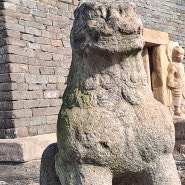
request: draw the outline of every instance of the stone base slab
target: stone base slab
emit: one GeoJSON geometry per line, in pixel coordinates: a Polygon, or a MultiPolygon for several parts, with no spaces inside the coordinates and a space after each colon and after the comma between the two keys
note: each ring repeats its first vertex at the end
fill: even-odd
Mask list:
{"type": "Polygon", "coordinates": [[[52,134],[48,134],[30,137],[25,138],[7,139],[0,139],[0,162],[26,162],[28,161],[41,159],[43,151],[47,148],[46,147],[52,143],[54,143],[57,141],[55,132],[52,134]]]}

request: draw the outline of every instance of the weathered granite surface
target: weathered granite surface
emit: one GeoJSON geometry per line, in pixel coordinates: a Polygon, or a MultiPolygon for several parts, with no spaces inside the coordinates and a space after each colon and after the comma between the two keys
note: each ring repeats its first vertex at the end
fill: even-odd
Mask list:
{"type": "Polygon", "coordinates": [[[68,85],[63,97],[63,104],[59,114],[57,128],[57,139],[58,151],[55,162],[56,170],[62,185],[124,185],[128,184],[139,185],[181,185],[172,155],[174,144],[174,128],[172,119],[167,109],[160,103],[155,100],[147,84],[141,54],[143,46],[143,27],[141,22],[135,14],[135,7],[132,3],[124,5],[121,3],[110,4],[106,3],[92,2],[94,3],[83,3],[75,12],[75,19],[71,34],[71,44],[73,51],[72,62],[68,79],[68,85]]]}

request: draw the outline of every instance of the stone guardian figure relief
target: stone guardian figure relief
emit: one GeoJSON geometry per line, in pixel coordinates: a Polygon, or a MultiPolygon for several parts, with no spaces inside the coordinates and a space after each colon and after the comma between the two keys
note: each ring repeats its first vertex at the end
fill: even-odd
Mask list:
{"type": "Polygon", "coordinates": [[[172,49],[172,62],[169,63],[168,68],[167,84],[172,93],[172,105],[174,108],[174,115],[180,116],[182,114],[181,107],[182,93],[184,85],[184,66],[182,63],[184,56],[184,50],[182,47],[178,46],[177,46],[172,49]]]}
{"type": "Polygon", "coordinates": [[[92,1],[83,4],[76,9],[74,14],[75,18],[71,32],[72,60],[66,88],[63,98],[63,103],[58,117],[57,130],[57,139],[58,151],[56,155],[55,166],[59,178],[62,185],[181,185],[172,155],[175,140],[173,122],[168,110],[159,102],[155,100],[146,80],[146,76],[141,55],[144,43],[143,34],[143,26],[141,21],[137,16],[135,12],[135,6],[133,3],[123,4],[123,2],[115,1],[114,3],[92,1]]]}

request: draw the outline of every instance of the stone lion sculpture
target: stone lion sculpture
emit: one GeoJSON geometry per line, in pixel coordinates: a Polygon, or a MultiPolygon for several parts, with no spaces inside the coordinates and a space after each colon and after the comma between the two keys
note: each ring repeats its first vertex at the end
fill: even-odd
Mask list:
{"type": "Polygon", "coordinates": [[[135,9],[135,5],[131,3],[127,4],[119,3],[87,2],[78,7],[74,13],[75,19],[71,33],[71,44],[73,52],[72,61],[67,83],[68,84],[63,97],[63,104],[59,114],[57,128],[57,138],[58,152],[56,155],[55,165],[58,176],[62,185],[171,185],[180,185],[180,182],[172,155],[174,144],[174,129],[172,119],[167,109],[160,103],[155,100],[147,84],[141,53],[143,46],[143,28],[141,20],[136,16],[135,9]]]}

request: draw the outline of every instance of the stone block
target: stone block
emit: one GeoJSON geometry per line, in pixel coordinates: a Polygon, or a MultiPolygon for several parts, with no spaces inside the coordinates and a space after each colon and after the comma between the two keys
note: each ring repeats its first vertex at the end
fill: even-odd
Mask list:
{"type": "Polygon", "coordinates": [[[0,111],[12,110],[13,108],[13,102],[9,101],[1,101],[0,104],[0,111]]]}
{"type": "Polygon", "coordinates": [[[9,71],[9,65],[7,64],[3,64],[2,66],[1,64],[0,73],[1,74],[10,72],[9,71]]]}
{"type": "Polygon", "coordinates": [[[8,59],[11,63],[17,63],[24,64],[28,64],[28,60],[29,61],[27,57],[17,55],[13,54],[9,54],[8,59]]]}
{"type": "Polygon", "coordinates": [[[36,43],[48,45],[47,44],[49,45],[50,43],[50,39],[42,37],[36,37],[35,40],[36,43]]]}
{"type": "Polygon", "coordinates": [[[10,75],[11,82],[13,83],[14,82],[19,83],[24,82],[25,78],[25,75],[22,73],[12,73],[8,74],[10,75]]]}
{"type": "Polygon", "coordinates": [[[36,1],[32,0],[23,0],[25,1],[20,1],[20,5],[21,5],[28,8],[33,9],[37,9],[37,5],[36,1]]]}
{"type": "Polygon", "coordinates": [[[51,26],[52,25],[52,21],[45,19],[47,18],[36,17],[36,22],[40,23],[44,25],[50,25],[51,26]]]}
{"type": "Polygon", "coordinates": [[[58,47],[59,46],[63,46],[62,41],[60,40],[51,40],[51,45],[54,46],[58,47]]]}
{"type": "Polygon", "coordinates": [[[40,60],[36,58],[28,58],[28,64],[34,66],[41,66],[41,64],[43,61],[44,60],[40,60]]]}
{"type": "Polygon", "coordinates": [[[1,55],[0,56],[0,64],[3,64],[8,62],[9,60],[8,54],[3,54],[1,55]]]}
{"type": "MultiPolygon", "coordinates": [[[[64,55],[60,54],[53,54],[52,57],[53,55],[53,60],[56,61],[60,61],[60,62],[64,61],[64,55]]],[[[57,68],[57,70],[58,70],[58,69],[57,68]]]]}
{"type": "Polygon", "coordinates": [[[10,128],[6,129],[6,138],[12,139],[15,138],[24,137],[28,137],[28,127],[20,127],[18,128],[10,128]]]}
{"type": "Polygon", "coordinates": [[[24,26],[27,27],[31,27],[36,28],[40,30],[46,29],[44,28],[46,27],[42,24],[36,22],[32,22],[23,20],[19,20],[19,24],[24,26]]]}
{"type": "Polygon", "coordinates": [[[40,73],[40,67],[38,66],[29,65],[29,73],[32,74],[39,75],[40,73]]]}
{"type": "Polygon", "coordinates": [[[3,21],[7,23],[8,22],[16,24],[18,23],[18,20],[16,18],[7,16],[1,17],[3,19],[0,21],[3,21]]]}
{"type": "Polygon", "coordinates": [[[37,9],[43,12],[48,13],[49,9],[49,6],[39,2],[37,2],[37,9]]]}
{"type": "Polygon", "coordinates": [[[154,30],[148,29],[145,28],[143,33],[144,35],[145,46],[163,45],[165,45],[169,43],[169,40],[168,33],[163,32],[154,30]]]}
{"type": "Polygon", "coordinates": [[[21,25],[13,23],[7,22],[6,25],[6,29],[14,30],[22,32],[26,31],[26,30],[23,25],[21,25]]]}
{"type": "Polygon", "coordinates": [[[34,42],[35,41],[35,37],[33,35],[29,34],[22,34],[22,39],[27,41],[34,42]]]}
{"type": "Polygon", "coordinates": [[[36,90],[46,90],[47,88],[46,89],[46,84],[29,84],[29,88],[27,88],[31,91],[36,90]]]}
{"type": "Polygon", "coordinates": [[[25,82],[29,83],[30,84],[32,83],[37,84],[47,84],[48,82],[48,77],[44,75],[40,75],[30,74],[25,74],[25,82]]]}
{"type": "Polygon", "coordinates": [[[36,109],[36,107],[40,108],[45,107],[49,107],[50,105],[50,100],[48,99],[36,99],[35,101],[34,99],[34,104],[32,108],[35,107],[36,109]]]}
{"type": "Polygon", "coordinates": [[[41,30],[40,30],[36,28],[29,27],[25,27],[25,31],[26,33],[38,36],[41,36],[41,30]]]}
{"type": "Polygon", "coordinates": [[[57,85],[55,84],[47,84],[47,89],[48,91],[52,90],[56,90],[57,89],[57,85]]]}
{"type": "Polygon", "coordinates": [[[26,46],[26,42],[23,40],[18,39],[16,38],[12,38],[8,37],[7,39],[6,37],[6,44],[11,45],[20,46],[21,47],[25,47],[26,46]]]}
{"type": "Polygon", "coordinates": [[[59,0],[57,3],[57,7],[63,10],[67,10],[68,9],[68,5],[66,3],[72,4],[72,1],[74,0],[59,0]]]}
{"type": "Polygon", "coordinates": [[[43,91],[41,90],[38,90],[34,91],[12,91],[11,96],[13,101],[14,100],[32,100],[32,99],[34,100],[39,99],[43,99],[43,91]]]}
{"type": "Polygon", "coordinates": [[[41,45],[42,52],[43,51],[51,53],[55,53],[55,54],[59,52],[58,48],[51,45],[41,45]]]}
{"type": "Polygon", "coordinates": [[[46,17],[46,13],[38,10],[36,9],[32,9],[31,11],[31,15],[37,16],[36,17],[36,18],[40,17],[44,17],[42,18],[46,17]]]}
{"type": "Polygon", "coordinates": [[[53,32],[45,31],[47,30],[42,30],[42,37],[48,38],[55,39],[57,38],[57,34],[53,32]]]}
{"type": "Polygon", "coordinates": [[[3,91],[5,92],[0,92],[0,101],[11,101],[12,99],[12,92],[10,91],[3,91]]]}
{"type": "Polygon", "coordinates": [[[18,110],[13,110],[12,113],[12,118],[27,118],[32,117],[32,113],[31,109],[22,109],[18,110]]]}
{"type": "MultiPolygon", "coordinates": [[[[47,120],[47,124],[56,124],[57,122],[58,115],[53,115],[55,116],[47,116],[46,118],[47,120]]],[[[59,100],[58,99],[58,101],[59,101],[59,100]]]]}
{"type": "Polygon", "coordinates": [[[9,66],[9,72],[14,73],[27,73],[28,71],[28,65],[26,64],[22,64],[10,63],[9,66]]]}
{"type": "Polygon", "coordinates": [[[59,33],[60,33],[60,28],[52,26],[47,26],[46,30],[50,32],[59,33]]]}
{"type": "Polygon", "coordinates": [[[0,39],[0,46],[5,46],[6,44],[6,40],[4,39],[0,39]]]}
{"type": "Polygon", "coordinates": [[[37,136],[38,134],[38,127],[36,126],[30,126],[29,129],[29,136],[37,136]]]}
{"type": "Polygon", "coordinates": [[[39,116],[35,117],[32,117],[31,120],[30,124],[31,126],[35,126],[38,125],[36,126],[42,125],[47,123],[46,118],[46,116],[39,116]]]}
{"type": "Polygon", "coordinates": [[[33,117],[43,116],[47,115],[44,113],[46,112],[46,108],[34,108],[33,107],[32,112],[33,117]]]}
{"type": "Polygon", "coordinates": [[[54,72],[54,68],[45,67],[41,67],[40,70],[40,74],[43,75],[54,75],[55,71],[54,72]]]}
{"type": "Polygon", "coordinates": [[[36,43],[32,43],[28,42],[27,45],[28,48],[31,49],[37,50],[41,49],[41,45],[36,43]]]}
{"type": "Polygon", "coordinates": [[[9,48],[6,44],[4,47],[3,45],[0,49],[0,55],[3,54],[7,54],[9,52],[9,48]]]}
{"type": "MultiPolygon", "coordinates": [[[[6,118],[5,120],[2,113],[4,112],[2,110],[0,113],[1,114],[0,119],[1,117],[0,122],[0,129],[5,129],[6,127],[6,118]]],[[[2,130],[1,133],[3,132],[2,130]]],[[[5,137],[0,137],[3,138],[5,137]]],[[[5,133],[5,130],[4,131],[5,133]]]]}
{"type": "Polygon", "coordinates": [[[0,161],[13,162],[25,162],[33,160],[37,160],[40,159],[45,148],[50,144],[56,142],[56,138],[55,134],[45,134],[47,135],[29,137],[25,139],[26,138],[8,139],[1,139],[0,142],[0,161]],[[34,147],[34,151],[33,149],[34,147]]]}
{"type": "Polygon", "coordinates": [[[0,22],[0,31],[2,31],[6,29],[5,23],[4,22],[0,22]]]}
{"type": "Polygon", "coordinates": [[[38,59],[47,60],[52,60],[52,54],[50,53],[40,51],[36,51],[36,56],[38,59]]]}
{"type": "Polygon", "coordinates": [[[34,17],[30,15],[26,14],[22,14],[21,13],[20,18],[19,20],[23,20],[33,22],[35,21],[34,17]]]}
{"type": "Polygon", "coordinates": [[[23,100],[20,100],[16,101],[12,101],[12,108],[13,110],[22,109],[24,108],[24,101],[23,100]]]}
{"type": "Polygon", "coordinates": [[[50,7],[49,9],[49,13],[59,15],[61,15],[62,11],[61,13],[57,7],[50,7]]]}
{"type": "Polygon", "coordinates": [[[35,53],[34,50],[26,48],[22,48],[18,46],[10,45],[8,47],[8,52],[10,52],[10,53],[19,55],[27,57],[35,57],[35,53]]]}
{"type": "Polygon", "coordinates": [[[11,96],[12,94],[12,99],[13,101],[18,100],[26,100],[27,98],[30,99],[31,97],[29,93],[30,92],[24,91],[12,91],[11,96]]]}
{"type": "Polygon", "coordinates": [[[44,98],[47,99],[58,99],[60,96],[60,91],[59,91],[53,90],[55,91],[44,91],[44,98]]]}
{"type": "MultiPolygon", "coordinates": [[[[57,22],[53,21],[53,26],[63,29],[68,29],[69,27],[69,22],[68,24],[64,22],[63,23],[63,19],[62,22],[57,22]]],[[[69,21],[68,18],[66,22],[69,21]]]]}
{"type": "Polygon", "coordinates": [[[56,6],[56,4],[58,0],[51,0],[53,1],[47,0],[40,0],[40,2],[47,5],[56,6]]]}
{"type": "Polygon", "coordinates": [[[50,75],[49,78],[49,83],[51,84],[55,84],[59,81],[57,81],[57,76],[55,75],[50,75]]]}
{"type": "Polygon", "coordinates": [[[21,35],[19,31],[13,30],[6,30],[6,32],[7,36],[15,38],[20,38],[20,34],[21,35]]]}
{"type": "Polygon", "coordinates": [[[65,77],[61,75],[57,75],[56,78],[57,76],[57,82],[58,84],[62,84],[66,83],[66,77],[65,77]]]}
{"type": "Polygon", "coordinates": [[[61,107],[59,106],[55,107],[48,107],[46,110],[45,115],[49,116],[52,115],[58,115],[59,113],[59,111],[61,107]]]}
{"type": "Polygon", "coordinates": [[[61,16],[49,13],[47,15],[47,19],[53,21],[60,22],[61,20],[61,16]]]}
{"type": "Polygon", "coordinates": [[[28,133],[28,127],[17,127],[19,128],[15,128],[16,138],[28,137],[29,136],[28,133]]]}
{"type": "Polygon", "coordinates": [[[56,132],[56,124],[51,124],[49,125],[42,125],[38,127],[38,134],[41,135],[45,134],[54,133],[56,132]]]}
{"type": "Polygon", "coordinates": [[[16,11],[24,14],[30,14],[31,10],[28,8],[17,5],[16,7],[16,11]]]}
{"type": "Polygon", "coordinates": [[[6,138],[6,136],[5,129],[0,129],[0,138],[6,138]]]}
{"type": "Polygon", "coordinates": [[[57,75],[61,75],[65,77],[67,77],[69,73],[69,69],[57,68],[55,70],[55,74],[57,75]]]}
{"type": "Polygon", "coordinates": [[[27,91],[29,86],[28,85],[27,83],[23,82],[21,83],[16,84],[18,83],[12,83],[12,89],[14,90],[23,91],[27,91]],[[15,85],[15,89],[14,87],[15,85]]]}
{"type": "Polygon", "coordinates": [[[39,99],[43,99],[44,98],[43,95],[43,90],[36,90],[38,91],[29,92],[31,98],[28,99],[32,99],[37,100],[39,99]]]}
{"type": "Polygon", "coordinates": [[[11,10],[16,11],[16,5],[12,3],[8,2],[5,2],[3,3],[4,9],[8,9],[11,10]]]}
{"type": "Polygon", "coordinates": [[[4,83],[0,83],[0,91],[7,91],[12,90],[12,86],[11,83],[5,83],[7,82],[4,83]]]}
{"type": "Polygon", "coordinates": [[[7,126],[6,125],[7,130],[8,128],[12,128],[15,127],[16,128],[29,127],[31,119],[32,118],[17,118],[15,119],[8,119],[6,120],[7,126]]]}
{"type": "Polygon", "coordinates": [[[62,99],[50,99],[50,106],[53,107],[57,107],[62,105],[62,99]]]}

